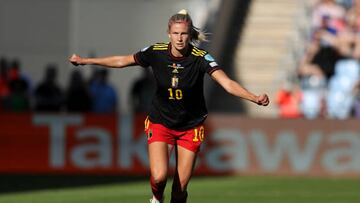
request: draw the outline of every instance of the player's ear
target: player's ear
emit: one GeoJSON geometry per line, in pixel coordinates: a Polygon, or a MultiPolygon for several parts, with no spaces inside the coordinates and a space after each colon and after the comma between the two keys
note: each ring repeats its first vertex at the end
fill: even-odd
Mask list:
{"type": "Polygon", "coordinates": [[[170,29],[168,27],[167,32],[169,38],[170,40],[170,29]]]}

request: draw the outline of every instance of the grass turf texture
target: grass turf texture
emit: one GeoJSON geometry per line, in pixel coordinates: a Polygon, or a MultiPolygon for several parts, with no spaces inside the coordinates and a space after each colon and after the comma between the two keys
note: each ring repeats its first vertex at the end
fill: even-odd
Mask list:
{"type": "MultiPolygon", "coordinates": [[[[244,177],[237,176],[233,177],[194,177],[188,186],[189,194],[188,203],[216,203],[220,202],[263,203],[334,203],[360,202],[360,179],[336,179],[316,178],[264,177],[244,177]]],[[[132,182],[109,184],[64,188],[5,193],[0,193],[0,203],[69,203],[143,203],[147,202],[151,195],[148,182],[144,180],[137,180],[132,182]]],[[[169,202],[171,183],[169,179],[165,194],[167,198],[165,202],[169,202]]]]}

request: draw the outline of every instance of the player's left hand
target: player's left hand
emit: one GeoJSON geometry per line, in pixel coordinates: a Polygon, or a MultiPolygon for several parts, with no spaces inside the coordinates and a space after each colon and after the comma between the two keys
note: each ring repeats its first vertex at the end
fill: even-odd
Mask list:
{"type": "Polygon", "coordinates": [[[81,63],[82,58],[78,55],[74,54],[69,58],[69,60],[74,66],[83,65],[85,65],[81,63]]]}
{"type": "Polygon", "coordinates": [[[270,101],[269,100],[268,95],[264,94],[262,94],[258,96],[257,97],[256,103],[259,105],[266,106],[268,105],[270,101]]]}

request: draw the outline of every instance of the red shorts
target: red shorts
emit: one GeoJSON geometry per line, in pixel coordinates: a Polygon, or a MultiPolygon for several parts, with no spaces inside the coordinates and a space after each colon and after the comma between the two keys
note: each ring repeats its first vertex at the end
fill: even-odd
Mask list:
{"type": "Polygon", "coordinates": [[[201,144],[204,139],[204,126],[202,125],[196,126],[195,128],[183,131],[179,131],[170,129],[160,124],[156,124],[151,122],[147,117],[145,123],[145,132],[148,138],[148,144],[158,141],[159,142],[165,142],[168,144],[181,146],[189,150],[194,152],[198,152],[201,144]]]}

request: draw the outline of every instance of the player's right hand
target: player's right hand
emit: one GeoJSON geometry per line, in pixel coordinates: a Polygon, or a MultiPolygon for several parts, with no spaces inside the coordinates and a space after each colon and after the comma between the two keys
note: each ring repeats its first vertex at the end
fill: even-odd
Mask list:
{"type": "Polygon", "coordinates": [[[267,106],[269,103],[270,102],[267,94],[261,94],[261,95],[257,97],[257,101],[256,102],[258,105],[267,106]]]}
{"type": "Polygon", "coordinates": [[[73,54],[69,59],[69,60],[72,64],[76,66],[80,65],[84,65],[81,63],[81,59],[83,59],[79,56],[75,54],[73,54]]]}

